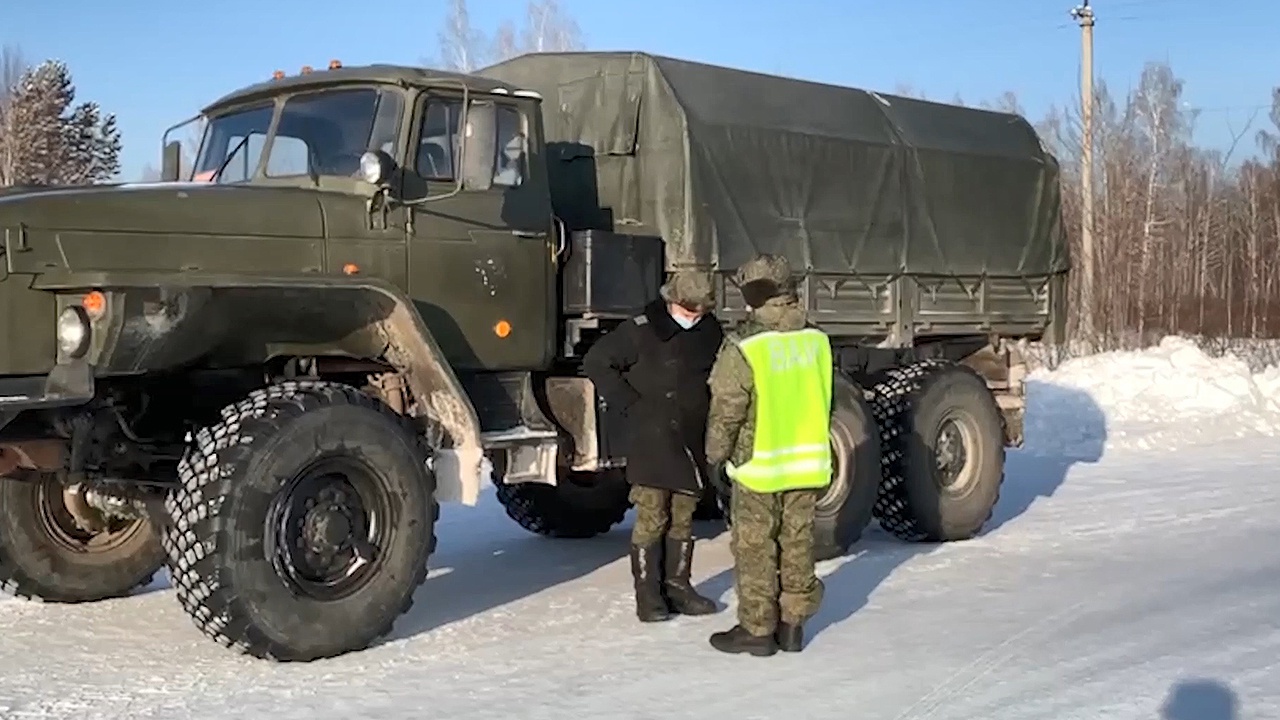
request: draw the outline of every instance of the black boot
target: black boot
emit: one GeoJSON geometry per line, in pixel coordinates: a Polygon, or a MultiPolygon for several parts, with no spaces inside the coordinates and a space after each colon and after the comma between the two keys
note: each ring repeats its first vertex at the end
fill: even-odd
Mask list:
{"type": "Polygon", "coordinates": [[[691,564],[695,541],[667,538],[665,552],[665,569],[664,586],[670,609],[677,614],[696,616],[715,613],[718,608],[714,601],[698,594],[690,582],[691,564]]]}
{"type": "Polygon", "coordinates": [[[803,649],[804,639],[803,624],[794,624],[780,623],[778,626],[775,634],[776,642],[780,650],[787,652],[799,652],[803,649]]]}
{"type": "Polygon", "coordinates": [[[713,634],[709,638],[711,646],[724,653],[736,654],[745,653],[759,657],[766,657],[774,655],[778,649],[775,639],[772,634],[761,637],[753,635],[740,625],[736,625],[730,630],[713,634]]]}
{"type": "Polygon", "coordinates": [[[642,622],[658,622],[670,619],[670,612],[662,593],[661,558],[661,544],[656,544],[644,547],[632,546],[630,552],[631,569],[634,581],[637,617],[642,622]]]}

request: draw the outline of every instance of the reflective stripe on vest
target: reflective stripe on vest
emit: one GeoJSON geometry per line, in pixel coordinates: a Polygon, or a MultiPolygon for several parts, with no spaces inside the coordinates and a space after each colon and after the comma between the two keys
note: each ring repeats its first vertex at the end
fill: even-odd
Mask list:
{"type": "Polygon", "coordinates": [[[832,352],[827,335],[815,328],[787,332],[763,332],[737,342],[752,369],[755,394],[755,433],[751,459],[741,467],[725,466],[728,475],[749,490],[766,494],[789,490],[825,487],[831,483],[832,462],[829,436],[833,375],[832,352]]]}

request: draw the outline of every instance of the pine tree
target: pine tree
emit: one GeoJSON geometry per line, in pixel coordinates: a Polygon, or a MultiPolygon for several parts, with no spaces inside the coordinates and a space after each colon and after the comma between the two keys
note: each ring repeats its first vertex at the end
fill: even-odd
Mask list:
{"type": "Polygon", "coordinates": [[[74,105],[75,89],[66,63],[50,60],[27,70],[9,91],[0,121],[0,184],[17,185],[46,185],[85,184],[104,181],[116,175],[120,166],[121,139],[114,116],[103,113],[97,104],[89,102],[74,105]]]}

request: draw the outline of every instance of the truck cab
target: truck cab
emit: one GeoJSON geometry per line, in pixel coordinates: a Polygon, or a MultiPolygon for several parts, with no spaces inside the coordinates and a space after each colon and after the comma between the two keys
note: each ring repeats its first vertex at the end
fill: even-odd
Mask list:
{"type": "Polygon", "coordinates": [[[373,274],[408,292],[453,367],[463,372],[545,368],[552,361],[557,345],[556,272],[564,247],[552,214],[538,94],[480,78],[418,69],[381,66],[346,68],[334,61],[328,70],[303,72],[291,77],[278,72],[272,80],[240,90],[211,104],[201,115],[166,132],[164,179],[221,185],[283,187],[315,191],[325,226],[324,273],[373,274]],[[173,138],[195,123],[203,125],[194,162],[183,169],[181,142],[173,138]]]}

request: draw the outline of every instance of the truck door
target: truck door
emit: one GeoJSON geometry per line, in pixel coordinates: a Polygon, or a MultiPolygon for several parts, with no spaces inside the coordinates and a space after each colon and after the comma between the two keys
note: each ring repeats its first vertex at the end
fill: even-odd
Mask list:
{"type": "MultiPolygon", "coordinates": [[[[493,187],[487,190],[463,190],[454,195],[414,205],[410,210],[408,274],[411,296],[453,367],[466,370],[524,370],[545,368],[553,359],[557,332],[556,241],[545,173],[529,172],[543,158],[531,152],[536,106],[519,98],[473,95],[471,102],[496,102],[496,146],[493,187]]],[[[405,172],[416,174],[429,196],[445,195],[453,191],[461,163],[457,155],[462,100],[460,94],[424,94],[418,101],[405,172]]]]}

